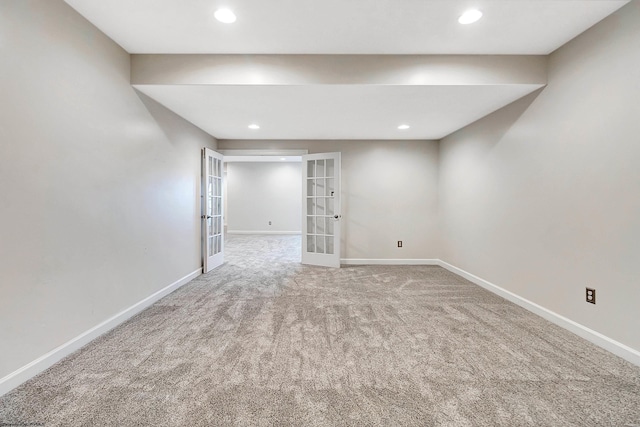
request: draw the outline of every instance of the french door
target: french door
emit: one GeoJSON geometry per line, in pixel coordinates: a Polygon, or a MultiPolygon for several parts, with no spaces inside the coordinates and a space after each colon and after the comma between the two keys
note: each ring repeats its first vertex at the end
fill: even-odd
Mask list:
{"type": "Polygon", "coordinates": [[[206,273],[219,266],[224,262],[223,197],[223,179],[224,175],[223,166],[223,155],[207,148],[203,148],[202,175],[202,187],[201,185],[202,199],[201,207],[202,213],[202,238],[203,272],[206,273]]]}
{"type": "Polygon", "coordinates": [[[340,153],[323,153],[302,156],[303,198],[302,263],[306,264],[331,267],[340,267],[340,237],[341,231],[340,174],[341,160],[340,153]]]}

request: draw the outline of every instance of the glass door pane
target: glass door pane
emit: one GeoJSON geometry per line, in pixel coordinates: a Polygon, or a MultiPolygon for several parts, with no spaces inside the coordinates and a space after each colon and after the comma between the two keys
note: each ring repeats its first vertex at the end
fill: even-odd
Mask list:
{"type": "Polygon", "coordinates": [[[202,173],[203,179],[202,189],[203,195],[202,199],[203,235],[203,254],[204,264],[203,268],[206,273],[216,267],[222,264],[224,255],[223,224],[223,176],[224,172],[223,161],[223,156],[210,149],[206,148],[203,151],[202,173]]]}
{"type": "Polygon", "coordinates": [[[340,234],[340,217],[339,213],[340,203],[339,194],[340,153],[325,153],[303,156],[303,162],[307,165],[303,169],[303,233],[302,262],[308,264],[339,267],[340,262],[339,244],[340,234]]]}

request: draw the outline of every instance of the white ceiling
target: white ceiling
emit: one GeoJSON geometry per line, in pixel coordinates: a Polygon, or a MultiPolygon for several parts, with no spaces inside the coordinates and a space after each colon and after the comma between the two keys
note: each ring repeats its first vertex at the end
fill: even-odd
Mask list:
{"type": "MultiPolygon", "coordinates": [[[[624,5],[627,0],[259,0],[65,0],[69,4],[131,54],[156,53],[172,54],[195,53],[220,54],[421,54],[544,55],[548,54],[624,5]],[[480,9],[485,14],[479,22],[465,26],[458,24],[457,17],[470,6],[480,9]],[[232,8],[239,19],[233,24],[221,24],[212,17],[218,7],[232,8]]],[[[227,139],[421,139],[440,138],[540,87],[525,84],[412,86],[394,85],[182,85],[166,83],[162,85],[135,85],[138,89],[218,138],[227,139]],[[411,129],[402,132],[395,129],[399,123],[411,123],[411,129]],[[259,121],[260,131],[249,131],[247,124],[259,121]]]]}
{"type": "Polygon", "coordinates": [[[320,54],[548,54],[626,3],[619,0],[282,0],[65,0],[73,7],[130,53],[177,53],[320,54]],[[474,25],[461,26],[456,19],[469,7],[479,8],[484,14],[484,18],[474,25]],[[218,7],[228,7],[236,13],[238,20],[233,24],[221,24],[212,17],[218,7]]]}
{"type": "Polygon", "coordinates": [[[222,139],[439,139],[460,128],[462,124],[470,123],[540,87],[540,85],[513,85],[403,86],[367,85],[256,86],[140,85],[138,89],[192,122],[200,124],[203,130],[222,139]],[[397,126],[404,123],[411,124],[410,130],[398,131],[397,126]],[[262,127],[258,130],[250,130],[247,123],[258,123],[262,127]]]}

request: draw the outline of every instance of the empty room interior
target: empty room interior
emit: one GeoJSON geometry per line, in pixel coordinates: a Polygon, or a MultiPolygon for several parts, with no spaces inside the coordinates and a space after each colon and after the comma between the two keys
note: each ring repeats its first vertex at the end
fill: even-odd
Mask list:
{"type": "Polygon", "coordinates": [[[399,0],[271,0],[0,0],[0,426],[210,425],[640,426],[640,0],[399,0]]]}

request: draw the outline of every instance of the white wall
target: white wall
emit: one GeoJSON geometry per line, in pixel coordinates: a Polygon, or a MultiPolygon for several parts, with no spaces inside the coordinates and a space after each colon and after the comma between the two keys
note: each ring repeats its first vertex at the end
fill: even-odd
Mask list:
{"type": "Polygon", "coordinates": [[[616,13],[549,56],[549,85],[537,94],[531,95],[446,138],[441,142],[440,185],[443,244],[442,259],[452,264],[557,313],[640,351],[639,309],[640,305],[640,145],[640,2],[631,2],[616,13]],[[585,303],[585,286],[597,288],[597,305],[585,303]]]}
{"type": "Polygon", "coordinates": [[[302,193],[301,162],[232,162],[227,164],[227,223],[229,232],[254,232],[269,233],[286,232],[301,233],[301,207],[302,193]]]}
{"type": "Polygon", "coordinates": [[[229,141],[219,140],[219,149],[308,149],[310,154],[322,152],[342,152],[342,233],[341,258],[346,259],[437,259],[439,251],[437,196],[438,143],[434,141],[229,141]],[[397,240],[403,240],[403,248],[397,248],[397,240]]]}
{"type": "Polygon", "coordinates": [[[216,147],[213,138],[133,90],[129,83],[129,55],[60,0],[3,0],[0,4],[0,196],[0,378],[21,367],[171,283],[200,268],[199,155],[201,146],[216,147]]]}

